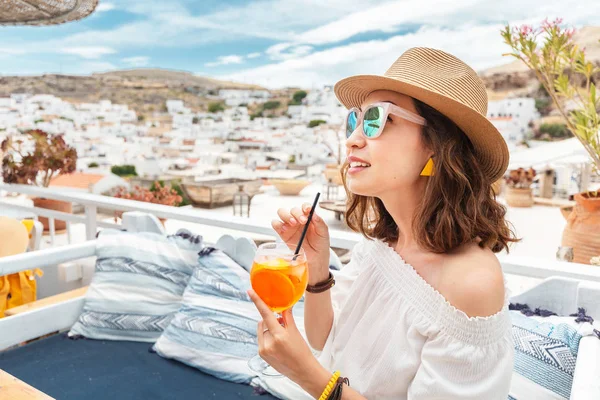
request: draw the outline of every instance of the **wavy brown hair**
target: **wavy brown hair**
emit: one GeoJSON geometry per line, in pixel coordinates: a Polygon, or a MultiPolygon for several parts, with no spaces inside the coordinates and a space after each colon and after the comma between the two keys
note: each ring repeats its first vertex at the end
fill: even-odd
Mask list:
{"type": "MultiPolygon", "coordinates": [[[[434,152],[434,175],[429,177],[423,197],[425,199],[416,210],[412,224],[413,233],[420,247],[434,253],[446,253],[462,245],[480,239],[479,246],[489,248],[496,253],[508,248],[508,243],[518,241],[505,219],[506,208],[497,202],[492,187],[492,182],[483,174],[471,143],[467,136],[455,123],[433,108],[413,98],[418,113],[427,120],[427,125],[423,128],[422,135],[425,145],[434,152]]],[[[342,177],[347,195],[346,221],[349,227],[367,237],[393,242],[397,241],[399,234],[397,225],[379,198],[356,195],[351,193],[346,184],[346,176],[349,166],[346,161],[342,169],[342,177]]]]}

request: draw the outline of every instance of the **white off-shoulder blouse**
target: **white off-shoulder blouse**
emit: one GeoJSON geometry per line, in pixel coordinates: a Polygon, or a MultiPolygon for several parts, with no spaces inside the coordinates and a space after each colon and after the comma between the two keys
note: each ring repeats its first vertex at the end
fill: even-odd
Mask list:
{"type": "MultiPolygon", "coordinates": [[[[495,315],[487,317],[470,317],[454,307],[437,291],[431,286],[387,244],[381,241],[364,239],[355,246],[351,262],[335,275],[336,284],[332,290],[334,322],[319,360],[324,367],[332,371],[338,370],[350,380],[351,387],[370,400],[423,400],[446,399],[477,400],[507,400],[513,368],[513,346],[508,308],[508,289],[503,309],[495,315]]],[[[297,385],[285,378],[264,378],[262,385],[278,397],[296,400],[312,398],[297,385]]]]}

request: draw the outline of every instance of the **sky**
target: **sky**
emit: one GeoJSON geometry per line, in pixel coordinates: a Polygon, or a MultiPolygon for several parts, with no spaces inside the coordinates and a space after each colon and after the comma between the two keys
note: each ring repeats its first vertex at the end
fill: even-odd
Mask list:
{"type": "Polygon", "coordinates": [[[198,75],[261,85],[269,88],[296,87],[312,88],[333,84],[339,79],[356,74],[381,74],[408,48],[418,46],[434,47],[452,53],[478,70],[511,62],[511,58],[501,56],[508,50],[499,33],[504,24],[539,24],[545,18],[562,17],[569,26],[599,25],[600,1],[594,0],[414,0],[389,1],[356,0],[101,0],[95,13],[83,20],[57,26],[43,27],[0,27],[0,75],[36,75],[46,73],[79,74],[136,68],[161,68],[191,72],[198,75]]]}

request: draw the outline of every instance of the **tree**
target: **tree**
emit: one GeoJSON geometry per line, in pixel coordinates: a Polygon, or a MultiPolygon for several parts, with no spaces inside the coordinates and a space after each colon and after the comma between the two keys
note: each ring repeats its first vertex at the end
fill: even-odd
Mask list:
{"type": "Polygon", "coordinates": [[[193,124],[198,124],[199,122],[199,118],[195,116],[194,118],[193,116],[192,123],[193,124]]]}
{"type": "Polygon", "coordinates": [[[307,96],[307,92],[303,90],[298,90],[300,91],[296,91],[293,96],[293,101],[297,103],[301,103],[303,99],[307,96]]]}
{"type": "Polygon", "coordinates": [[[512,49],[512,53],[505,54],[522,61],[536,76],[545,89],[558,111],[565,120],[568,128],[582,144],[595,163],[597,169],[600,169],[600,115],[598,111],[600,101],[593,78],[600,70],[593,62],[586,59],[585,52],[573,41],[574,29],[565,29],[562,25],[562,19],[557,19],[552,22],[545,20],[537,29],[527,25],[513,27],[507,24],[501,33],[505,42],[512,49]],[[567,103],[574,104],[575,108],[567,107],[567,103]]]}
{"type": "Polygon", "coordinates": [[[143,114],[141,114],[137,116],[137,120],[140,122],[142,122],[146,119],[145,118],[143,114]]]}
{"type": "Polygon", "coordinates": [[[307,96],[307,92],[303,90],[298,90],[293,94],[292,101],[288,104],[293,105],[300,105],[302,104],[302,100],[307,96]]]}
{"type": "Polygon", "coordinates": [[[99,164],[95,162],[92,162],[88,164],[88,168],[98,168],[99,166],[99,164]]]}
{"type": "Polygon", "coordinates": [[[77,160],[77,151],[66,143],[63,135],[51,135],[41,130],[30,130],[24,133],[25,139],[11,137],[4,139],[0,145],[0,150],[3,154],[2,165],[2,175],[5,183],[38,185],[48,187],[53,177],[75,172],[77,160]],[[26,154],[25,150],[30,150],[26,154]]]}
{"type": "Polygon", "coordinates": [[[213,102],[208,105],[208,111],[211,113],[215,113],[226,110],[222,102],[213,102]]]}
{"type": "Polygon", "coordinates": [[[535,101],[535,106],[540,115],[544,116],[548,115],[550,111],[550,107],[552,102],[550,98],[536,98],[535,101]]]}

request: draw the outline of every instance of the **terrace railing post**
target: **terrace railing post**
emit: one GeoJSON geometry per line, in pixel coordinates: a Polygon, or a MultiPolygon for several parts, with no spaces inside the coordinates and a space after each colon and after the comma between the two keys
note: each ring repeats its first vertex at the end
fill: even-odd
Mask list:
{"type": "Polygon", "coordinates": [[[97,208],[95,205],[91,205],[87,204],[85,207],[85,212],[86,234],[86,240],[93,240],[96,238],[97,228],[97,208]]]}

